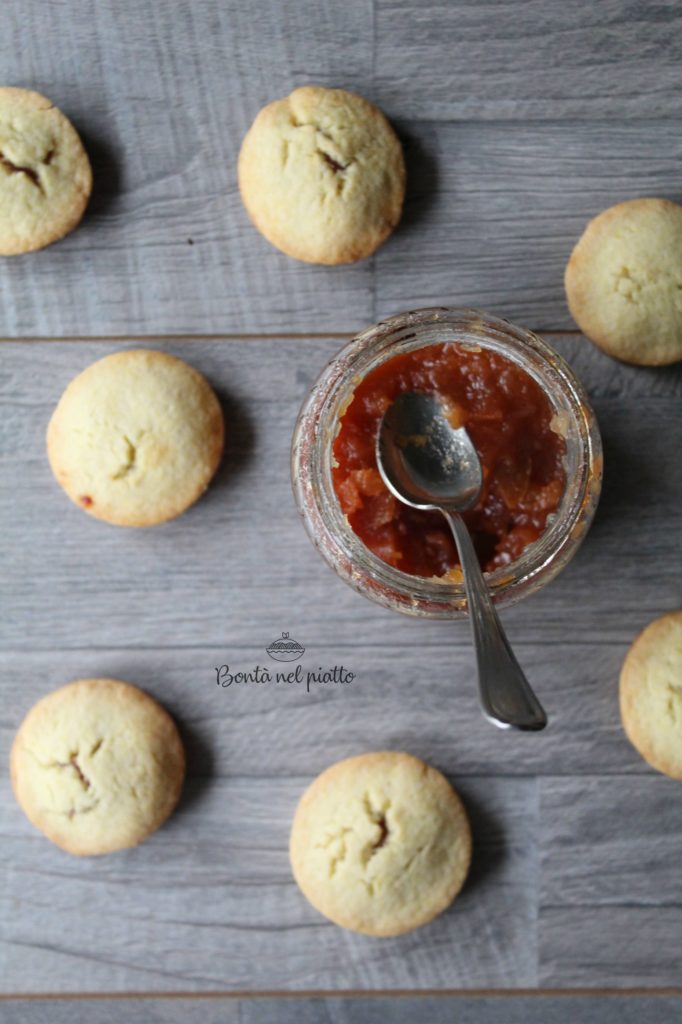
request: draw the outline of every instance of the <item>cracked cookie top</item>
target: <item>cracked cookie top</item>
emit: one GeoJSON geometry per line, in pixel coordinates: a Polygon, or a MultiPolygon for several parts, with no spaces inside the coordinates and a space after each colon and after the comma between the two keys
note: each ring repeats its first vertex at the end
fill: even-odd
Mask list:
{"type": "Polygon", "coordinates": [[[272,244],[290,256],[308,262],[326,264],[350,263],[370,255],[390,234],[400,219],[405,189],[405,168],[401,144],[382,112],[364,98],[346,91],[311,85],[296,89],[291,95],[261,109],[242,143],[238,164],[239,184],[243,202],[255,226],[272,244]]]}
{"type": "Polygon", "coordinates": [[[343,928],[385,937],[405,933],[431,920],[451,903],[464,883],[471,857],[471,837],[467,816],[459,797],[442,774],[414,756],[398,752],[367,753],[336,763],[318,776],[302,796],[294,817],[290,841],[290,856],[294,876],[303,893],[316,909],[343,928]]]}
{"type": "Polygon", "coordinates": [[[11,752],[11,777],[16,799],[31,822],[59,847],[77,855],[94,855],[138,845],[167,819],[179,798],[185,771],[184,751],[176,726],[166,711],[146,693],[127,683],[110,679],[88,679],[71,683],[43,697],[28,713],[17,734],[11,752]]]}
{"type": "Polygon", "coordinates": [[[11,255],[33,251],[44,247],[64,236],[78,224],[86,207],[92,189],[92,174],[89,160],[77,133],[67,118],[45,97],[36,92],[4,86],[0,91],[0,255],[11,255]]]}
{"type": "Polygon", "coordinates": [[[150,526],[178,516],[203,494],[216,470],[223,450],[224,426],[221,407],[213,389],[199,372],[180,359],[161,352],[146,349],[112,353],[91,365],[71,382],[63,393],[47,428],[47,451],[53,474],[71,499],[91,515],[121,526],[150,526]]]}
{"type": "Polygon", "coordinates": [[[682,206],[666,199],[639,198],[612,206],[593,219],[574,248],[565,272],[565,286],[569,308],[580,329],[595,343],[610,355],[630,363],[642,365],[665,365],[682,359],[682,206]]]}
{"type": "Polygon", "coordinates": [[[655,769],[676,779],[682,779],[682,609],[657,618],[635,639],[624,661],[620,678],[620,708],[623,725],[628,738],[643,758],[655,769]]]}

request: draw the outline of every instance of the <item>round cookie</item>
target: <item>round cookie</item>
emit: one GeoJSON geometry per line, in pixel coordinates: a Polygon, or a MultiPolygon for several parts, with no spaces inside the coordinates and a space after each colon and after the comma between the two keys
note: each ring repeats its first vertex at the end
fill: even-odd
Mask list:
{"type": "Polygon", "coordinates": [[[290,839],[290,857],[295,880],[310,903],[325,916],[342,927],[376,936],[398,935],[427,923],[449,905],[464,884],[471,858],[471,835],[466,813],[458,796],[441,773],[407,753],[379,752],[352,757],[332,765],[314,780],[302,797],[295,814],[290,839]]]}
{"type": "Polygon", "coordinates": [[[69,497],[89,514],[113,524],[135,527],[155,525],[180,515],[204,492],[219,464],[224,444],[224,426],[221,408],[213,389],[199,372],[178,358],[153,350],[131,350],[111,354],[89,366],[67,386],[51,418],[47,433],[47,450],[52,472],[69,497]]]}
{"type": "Polygon", "coordinates": [[[38,250],[63,237],[80,222],[92,190],[92,174],[89,161],[78,134],[67,118],[45,97],[36,92],[12,87],[0,87],[0,255],[12,255],[38,250]]]}
{"type": "Polygon", "coordinates": [[[405,191],[405,165],[400,141],[381,111],[365,99],[347,91],[311,85],[296,89],[288,97],[271,103],[260,111],[242,143],[238,165],[239,187],[244,204],[256,228],[278,249],[301,261],[324,264],[350,263],[368,256],[388,237],[400,219],[405,191]]]}
{"type": "Polygon", "coordinates": [[[665,365],[682,359],[682,206],[668,200],[656,198],[641,198],[621,203],[607,209],[592,220],[573,250],[565,272],[565,288],[570,311],[583,333],[609,354],[624,361],[641,365],[665,365]]]}
{"type": "Polygon", "coordinates": [[[623,725],[628,738],[640,754],[653,768],[676,779],[682,779],[682,609],[665,615],[655,620],[636,638],[625,659],[620,676],[620,708],[623,725]]]}
{"type": "Polygon", "coordinates": [[[87,679],[71,683],[45,696],[29,711],[16,735],[11,753],[11,779],[16,799],[30,821],[58,846],[74,855],[95,855],[137,845],[160,827],[174,809],[181,791],[185,769],[185,755],[178,731],[168,713],[153,699],[129,683],[108,679],[87,679]]]}

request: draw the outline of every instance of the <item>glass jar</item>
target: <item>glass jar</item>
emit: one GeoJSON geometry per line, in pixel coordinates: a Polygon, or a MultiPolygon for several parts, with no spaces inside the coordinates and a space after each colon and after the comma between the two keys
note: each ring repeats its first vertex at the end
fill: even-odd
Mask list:
{"type": "Polygon", "coordinates": [[[478,310],[435,307],[398,314],[362,331],[333,358],[314,384],[299,414],[292,443],[292,481],[297,507],[313,543],[337,575],[367,597],[391,609],[418,616],[449,618],[465,614],[466,601],[463,583],[409,575],[381,560],[356,536],[340,506],[332,483],[333,445],[343,413],[352,400],[355,389],[366,374],[393,356],[436,343],[455,342],[464,346],[489,348],[522,367],[540,386],[555,409],[555,429],[565,437],[566,450],[564,460],[566,483],[561,501],[542,535],[525,549],[518,559],[485,575],[496,604],[511,604],[541,588],[556,576],[575,554],[592,520],[600,494],[602,474],[602,447],[597,423],[582,386],[566,362],[539,336],[478,310]]]}

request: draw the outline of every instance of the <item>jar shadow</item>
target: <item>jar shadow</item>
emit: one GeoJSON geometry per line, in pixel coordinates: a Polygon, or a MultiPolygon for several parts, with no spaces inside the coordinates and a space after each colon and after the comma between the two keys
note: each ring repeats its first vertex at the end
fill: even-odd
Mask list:
{"type": "Polygon", "coordinates": [[[655,496],[658,483],[657,467],[648,454],[640,450],[609,424],[609,418],[607,412],[601,413],[598,406],[596,410],[601,432],[604,457],[604,470],[601,493],[593,524],[585,542],[585,548],[598,536],[601,530],[612,525],[614,521],[621,525],[626,521],[640,518],[642,511],[642,502],[632,500],[636,494],[655,496]]]}

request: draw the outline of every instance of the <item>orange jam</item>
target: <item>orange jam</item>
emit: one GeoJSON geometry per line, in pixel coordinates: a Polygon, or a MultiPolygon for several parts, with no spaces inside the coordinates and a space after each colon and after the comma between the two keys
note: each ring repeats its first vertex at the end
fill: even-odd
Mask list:
{"type": "Polygon", "coordinates": [[[489,571],[512,562],[544,532],[549,515],[557,510],[564,488],[564,439],[551,428],[555,411],[539,385],[518,365],[490,350],[465,347],[451,342],[427,346],[389,359],[362,379],[341,419],[339,432],[333,444],[333,483],[340,505],[357,537],[380,559],[409,574],[425,577],[452,575],[457,579],[459,560],[447,523],[439,512],[413,510],[396,499],[387,489],[377,469],[375,442],[382,415],[400,393],[412,391],[438,394],[454,427],[465,426],[482,460],[484,483],[479,503],[464,515],[483,569],[489,571]]]}

